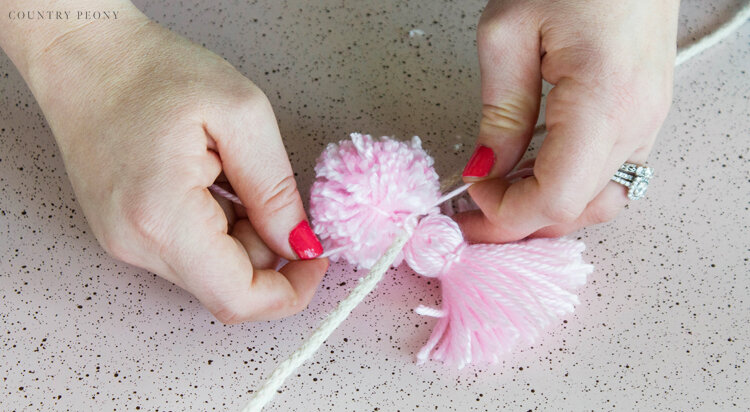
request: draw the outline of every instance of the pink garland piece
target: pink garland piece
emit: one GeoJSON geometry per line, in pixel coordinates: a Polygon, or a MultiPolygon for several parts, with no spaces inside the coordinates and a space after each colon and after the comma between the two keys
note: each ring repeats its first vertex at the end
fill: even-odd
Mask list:
{"type": "Polygon", "coordinates": [[[467,244],[457,224],[450,218],[441,214],[436,204],[441,201],[438,178],[432,166],[434,161],[422,149],[418,136],[408,144],[385,137],[375,140],[371,136],[353,133],[350,140],[329,145],[318,160],[316,171],[318,178],[313,186],[310,206],[314,229],[333,259],[343,258],[358,267],[370,268],[403,230],[411,231],[411,236],[393,265],[398,265],[403,260],[420,275],[441,279],[442,308],[418,307],[416,313],[438,318],[430,338],[417,356],[420,363],[430,358],[461,368],[470,363],[496,363],[520,342],[533,345],[542,330],[573,311],[578,299],[574,290],[584,284],[593,267],[582,260],[584,243],[568,239],[535,239],[506,244],[467,244]],[[424,215],[417,225],[414,219],[424,215]]]}
{"type": "MultiPolygon", "coordinates": [[[[368,135],[352,133],[349,140],[329,145],[320,156],[315,168],[317,179],[311,189],[310,211],[315,231],[319,236],[325,251],[343,249],[328,256],[335,261],[343,258],[353,265],[363,268],[370,268],[386,250],[401,231],[406,218],[414,214],[424,214],[440,197],[439,177],[433,168],[434,161],[421,147],[421,140],[415,136],[408,144],[385,137],[376,140],[368,135]]],[[[399,265],[403,257],[398,257],[393,265],[399,265]]]]}
{"type": "Polygon", "coordinates": [[[420,275],[440,278],[442,293],[442,309],[422,307],[416,309],[417,313],[438,318],[430,339],[417,355],[420,364],[430,357],[461,368],[470,363],[496,363],[520,341],[530,345],[534,343],[540,332],[561,317],[572,312],[579,299],[573,291],[584,284],[594,267],[582,261],[583,243],[567,239],[535,239],[506,244],[483,244],[467,245],[458,226],[452,219],[443,215],[429,215],[422,219],[404,249],[406,263],[420,275]]]}

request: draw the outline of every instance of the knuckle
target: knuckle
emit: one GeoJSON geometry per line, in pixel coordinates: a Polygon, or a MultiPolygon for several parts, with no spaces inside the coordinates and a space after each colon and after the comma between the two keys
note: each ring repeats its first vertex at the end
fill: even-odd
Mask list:
{"type": "Polygon", "coordinates": [[[530,24],[534,26],[538,25],[538,16],[536,5],[532,2],[522,2],[490,1],[483,11],[480,17],[477,28],[477,42],[479,46],[495,44],[502,42],[506,42],[509,36],[514,36],[518,35],[518,30],[529,26],[530,24]]]}
{"type": "Polygon", "coordinates": [[[307,309],[310,305],[312,298],[312,294],[308,297],[304,298],[299,298],[297,295],[291,303],[291,309],[294,313],[298,313],[303,311],[307,309]]]}
{"type": "Polygon", "coordinates": [[[595,205],[591,207],[589,212],[590,220],[595,224],[604,223],[608,222],[612,220],[619,214],[620,208],[609,205],[595,205]]]}
{"type": "Polygon", "coordinates": [[[219,306],[216,310],[212,312],[215,318],[223,324],[226,325],[230,325],[240,323],[245,320],[241,314],[231,306],[224,303],[219,306]]]}
{"type": "Polygon", "coordinates": [[[597,40],[581,39],[576,45],[548,53],[542,58],[541,71],[544,78],[551,83],[556,85],[566,79],[574,78],[582,83],[600,86],[606,86],[615,74],[622,72],[617,68],[622,67],[615,61],[614,53],[605,49],[597,40]]]}
{"type": "Polygon", "coordinates": [[[565,236],[570,232],[561,226],[551,226],[549,227],[543,228],[534,234],[534,236],[542,237],[555,238],[565,236]]]}
{"type": "Polygon", "coordinates": [[[499,32],[498,27],[501,25],[500,20],[496,14],[487,13],[487,9],[481,16],[477,28],[477,43],[478,47],[487,47],[492,45],[499,36],[499,32]]]}
{"type": "Polygon", "coordinates": [[[559,224],[565,224],[574,222],[581,214],[583,212],[585,205],[568,197],[561,195],[554,195],[546,205],[542,211],[543,215],[552,221],[559,224]]]}
{"type": "Polygon", "coordinates": [[[604,88],[611,84],[618,85],[629,82],[634,77],[634,73],[637,69],[630,64],[626,58],[607,46],[602,44],[598,40],[594,40],[578,49],[579,59],[576,63],[574,74],[588,83],[596,85],[597,87],[604,88]]]}
{"type": "Polygon", "coordinates": [[[525,115],[528,111],[525,109],[526,105],[520,102],[520,99],[509,99],[502,103],[496,105],[488,104],[484,104],[482,108],[482,117],[480,123],[480,129],[484,129],[506,131],[518,131],[526,129],[527,125],[525,119],[525,115]]]}
{"type": "Polygon", "coordinates": [[[498,2],[490,2],[480,16],[477,26],[477,42],[479,46],[492,44],[496,38],[500,37],[499,29],[504,26],[502,22],[506,14],[499,6],[498,2]]]}
{"type": "Polygon", "coordinates": [[[635,73],[622,73],[612,75],[606,85],[599,87],[599,100],[606,103],[602,107],[607,110],[613,110],[628,115],[622,117],[632,117],[642,119],[650,126],[654,125],[656,130],[665,119],[670,109],[672,97],[672,89],[669,81],[663,84],[659,81],[648,78],[643,78],[643,74],[635,73]]]}
{"type": "Polygon", "coordinates": [[[669,114],[671,107],[671,96],[656,103],[656,108],[655,106],[654,112],[659,123],[663,122],[669,114]]]}
{"type": "Polygon", "coordinates": [[[264,191],[260,198],[263,209],[269,213],[274,214],[282,210],[295,205],[299,198],[296,181],[292,175],[288,175],[274,184],[273,184],[264,191]]]}
{"type": "Polygon", "coordinates": [[[104,250],[111,256],[119,260],[124,261],[129,261],[131,253],[125,244],[120,237],[116,236],[109,232],[101,234],[102,235],[98,236],[100,240],[99,242],[104,250]]]}
{"type": "Polygon", "coordinates": [[[634,125],[639,132],[648,135],[657,132],[668,115],[671,104],[671,89],[669,85],[662,87],[649,80],[637,80],[622,78],[612,82],[607,87],[601,88],[602,92],[600,100],[605,103],[600,106],[606,113],[610,113],[614,121],[622,128],[633,129],[634,125]]]}
{"type": "Polygon", "coordinates": [[[217,320],[226,325],[235,324],[250,320],[254,314],[250,310],[253,308],[242,304],[241,296],[247,296],[241,293],[242,287],[236,288],[230,292],[208,281],[204,278],[200,278],[193,289],[194,293],[217,320]]]}
{"type": "Polygon", "coordinates": [[[132,230],[137,237],[151,244],[161,245],[165,243],[166,239],[165,219],[153,210],[155,210],[153,203],[138,197],[134,197],[133,201],[128,202],[122,209],[125,222],[129,229],[132,230]]]}
{"type": "Polygon", "coordinates": [[[214,304],[211,311],[214,317],[223,324],[228,325],[236,324],[244,322],[260,320],[266,320],[289,316],[302,311],[308,307],[310,300],[301,299],[296,295],[292,297],[281,299],[274,299],[264,303],[260,306],[249,308],[234,301],[230,300],[220,300],[214,304]]]}
{"type": "Polygon", "coordinates": [[[269,101],[265,94],[261,90],[256,87],[251,87],[240,92],[237,98],[236,106],[238,110],[246,115],[253,116],[261,113],[265,113],[269,110],[271,110],[271,106],[269,101]]]}
{"type": "Polygon", "coordinates": [[[298,312],[302,310],[298,308],[300,304],[299,299],[295,296],[289,298],[283,299],[278,299],[269,304],[268,310],[272,313],[281,316],[289,316],[298,312]]]}
{"type": "Polygon", "coordinates": [[[217,320],[226,325],[236,324],[251,320],[255,314],[251,312],[248,312],[247,308],[240,305],[237,299],[229,299],[221,296],[216,291],[208,293],[212,297],[211,301],[214,303],[210,306],[210,311],[217,320]]]}
{"type": "Polygon", "coordinates": [[[298,292],[294,292],[284,298],[276,299],[268,304],[268,306],[264,309],[269,313],[273,314],[274,317],[281,317],[290,316],[306,309],[311,301],[312,296],[309,298],[301,297],[298,292]]]}

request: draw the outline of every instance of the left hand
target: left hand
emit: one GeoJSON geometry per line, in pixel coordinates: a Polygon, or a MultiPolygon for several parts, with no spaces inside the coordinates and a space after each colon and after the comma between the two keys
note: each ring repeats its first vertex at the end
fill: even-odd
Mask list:
{"type": "Polygon", "coordinates": [[[585,226],[611,220],[627,204],[626,188],[609,180],[623,162],[644,163],[670,107],[679,2],[675,0],[652,2],[625,0],[619,2],[570,0],[552,2],[541,0],[491,0],[481,18],[478,30],[478,45],[482,84],[483,115],[480,126],[477,151],[464,172],[464,180],[477,182],[468,190],[481,210],[459,214],[457,218],[468,240],[484,242],[509,242],[529,236],[560,236],[585,226]],[[542,78],[555,86],[547,97],[546,120],[548,133],[533,165],[533,176],[511,184],[502,178],[513,169],[527,149],[539,112],[542,78]]]}

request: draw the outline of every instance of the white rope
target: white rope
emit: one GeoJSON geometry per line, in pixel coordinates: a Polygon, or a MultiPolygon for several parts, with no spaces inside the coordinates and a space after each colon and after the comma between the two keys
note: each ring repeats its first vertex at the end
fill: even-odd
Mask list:
{"type": "MultiPolygon", "coordinates": [[[[259,412],[273,397],[278,389],[292,372],[312,356],[323,343],[348,316],[355,307],[375,288],[406,243],[410,237],[410,230],[404,230],[346,298],[340,302],[337,308],[329,314],[302,346],[278,366],[267,380],[255,393],[253,398],[241,412],[259,412]]],[[[750,0],[733,17],[714,31],[688,46],[679,49],[675,61],[676,67],[693,57],[718,43],[740,27],[750,16],[750,0]]],[[[239,199],[229,192],[217,186],[212,186],[211,190],[240,204],[239,199]]],[[[439,204],[458,195],[468,188],[467,184],[441,197],[439,204]]],[[[545,125],[541,124],[535,128],[534,134],[545,131],[545,125]]],[[[419,308],[426,313],[437,314],[434,308],[419,308]]]]}
{"type": "MultiPolygon", "coordinates": [[[[288,358],[278,366],[267,380],[258,390],[242,412],[259,412],[273,397],[278,389],[292,372],[314,354],[323,343],[340,324],[347,318],[350,313],[377,285],[411,236],[420,214],[416,212],[406,217],[402,233],[398,236],[367,274],[345,299],[341,301],[336,309],[328,315],[303,345],[299,348],[288,358]]],[[[431,205],[428,210],[465,192],[473,183],[467,183],[442,196],[431,205]]]]}
{"type": "Polygon", "coordinates": [[[247,412],[259,412],[273,397],[278,389],[292,372],[314,354],[323,343],[340,324],[347,318],[350,313],[376,286],[391,265],[410,237],[410,233],[404,230],[394,241],[388,249],[347,297],[339,303],[338,307],[332,312],[325,319],[302,346],[276,368],[269,378],[257,391],[252,399],[242,411],[247,412]]]}
{"type": "Polygon", "coordinates": [[[727,21],[714,31],[695,42],[685,47],[679,49],[675,61],[675,66],[679,66],[686,61],[697,55],[718,43],[736,30],[746,22],[750,17],[750,2],[748,0],[732,18],[727,21]]]}

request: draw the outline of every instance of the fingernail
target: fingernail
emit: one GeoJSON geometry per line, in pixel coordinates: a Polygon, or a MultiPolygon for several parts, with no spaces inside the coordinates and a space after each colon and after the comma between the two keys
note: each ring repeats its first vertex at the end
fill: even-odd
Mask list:
{"type": "Polygon", "coordinates": [[[462,176],[467,177],[486,177],[490,172],[495,162],[495,155],[493,151],[490,147],[479,144],[476,148],[464,170],[462,176]]]}
{"type": "Polygon", "coordinates": [[[306,219],[297,224],[289,235],[289,242],[292,248],[299,258],[303,260],[313,259],[323,253],[322,245],[312,230],[306,219]]]}

